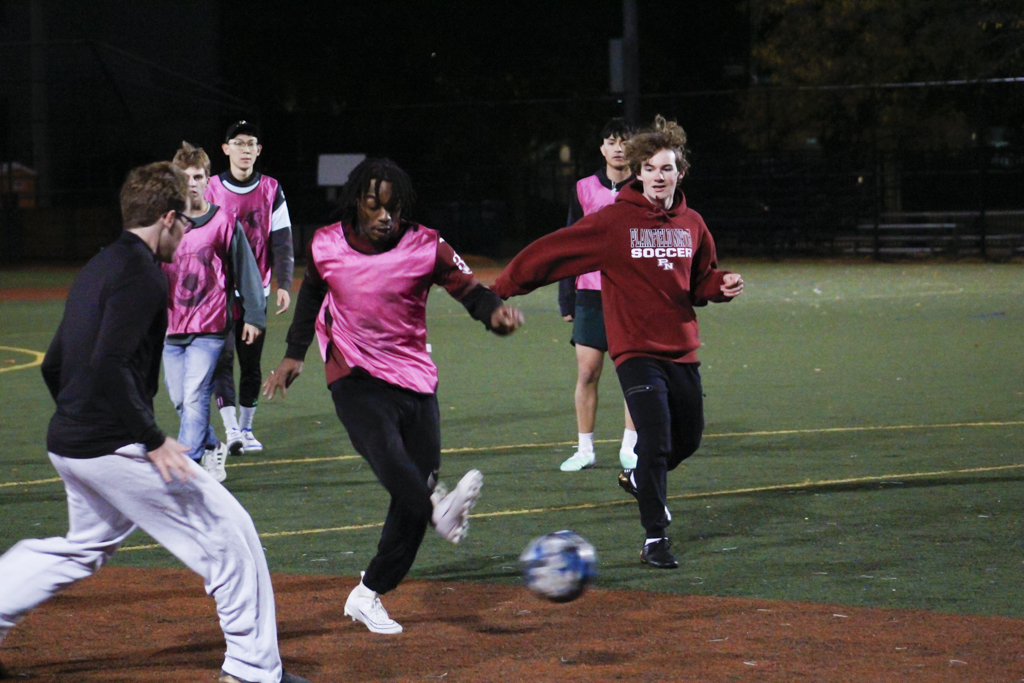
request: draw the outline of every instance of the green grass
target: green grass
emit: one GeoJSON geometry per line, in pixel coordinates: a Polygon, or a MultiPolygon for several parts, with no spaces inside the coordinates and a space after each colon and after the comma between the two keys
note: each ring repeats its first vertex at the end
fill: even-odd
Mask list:
{"type": "MultiPolygon", "coordinates": [[[[1020,265],[942,264],[874,265],[730,263],[744,275],[748,289],[738,301],[700,310],[707,437],[699,452],[669,478],[672,535],[682,564],[677,571],[655,571],[638,564],[642,535],[635,506],[617,486],[617,442],[598,445],[598,468],[573,475],[557,471],[558,463],[573,452],[572,446],[496,447],[571,441],[576,437],[571,395],[576,372],[567,325],[559,319],[553,286],[521,299],[528,324],[510,339],[491,337],[440,289],[430,296],[430,340],[441,377],[439,392],[444,448],[480,448],[443,456],[443,478],[452,483],[470,466],[483,470],[486,484],[468,538],[456,548],[429,534],[412,573],[413,577],[510,583],[518,581],[517,554],[532,536],[562,528],[576,529],[599,549],[599,587],[769,598],[1019,616],[1024,610],[1024,593],[1017,588],[1024,559],[1024,469],[965,471],[1024,463],[1024,429],[1019,425],[935,426],[979,422],[1009,423],[1024,420],[1020,351],[1024,328],[1024,287],[1020,265]],[[799,430],[900,425],[917,428],[819,432],[799,430]],[[724,493],[789,484],[787,489],[724,493]]],[[[316,349],[311,349],[304,375],[283,400],[262,404],[257,417],[257,433],[268,447],[264,455],[236,460],[256,466],[229,467],[228,487],[250,511],[264,534],[381,522],[388,502],[383,491],[361,459],[269,466],[265,461],[355,454],[331,406],[316,349]]],[[[44,455],[43,436],[53,406],[34,368],[0,374],[0,483],[55,477],[44,455]]],[[[374,553],[379,528],[266,538],[271,570],[356,575],[374,553]]],[[[67,516],[59,483],[0,488],[0,550],[27,536],[64,534],[67,516]]],[[[0,303],[0,345],[45,350],[62,310],[58,303],[0,303]]],[[[602,385],[596,438],[617,440],[622,430],[621,393],[609,362],[602,385]]],[[[114,564],[145,566],[180,566],[165,550],[125,550],[114,564]]],[[[282,355],[289,314],[271,321],[264,365],[267,372],[282,355]]],[[[157,397],[158,419],[168,432],[176,431],[176,418],[164,392],[157,397]]],[[[27,356],[0,350],[0,360],[28,361],[27,356]]],[[[151,543],[141,532],[127,542],[128,547],[151,543]]],[[[19,274],[19,280],[45,284],[45,277],[19,274]]]]}

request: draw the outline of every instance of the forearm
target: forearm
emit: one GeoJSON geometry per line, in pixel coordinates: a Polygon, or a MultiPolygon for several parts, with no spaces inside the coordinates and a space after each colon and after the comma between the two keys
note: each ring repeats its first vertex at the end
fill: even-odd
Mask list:
{"type": "Polygon", "coordinates": [[[315,282],[310,270],[313,266],[311,260],[307,266],[307,274],[300,288],[294,310],[293,320],[286,336],[287,349],[284,356],[297,360],[304,360],[308,348],[312,343],[315,336],[316,321],[327,293],[326,286],[315,282]]]}
{"type": "Polygon", "coordinates": [[[489,332],[492,328],[491,323],[493,314],[496,309],[503,305],[501,299],[490,289],[481,284],[480,283],[459,300],[466,309],[472,318],[483,323],[489,332]]]}
{"type": "Polygon", "coordinates": [[[294,269],[294,248],[291,228],[287,227],[272,231],[271,236],[271,247],[273,255],[273,273],[279,289],[290,290],[292,284],[294,269]]]}
{"type": "Polygon", "coordinates": [[[605,238],[600,226],[590,221],[589,215],[574,227],[558,230],[535,241],[520,252],[498,277],[493,289],[502,298],[524,294],[540,287],[568,277],[573,277],[600,269],[605,238]]]}

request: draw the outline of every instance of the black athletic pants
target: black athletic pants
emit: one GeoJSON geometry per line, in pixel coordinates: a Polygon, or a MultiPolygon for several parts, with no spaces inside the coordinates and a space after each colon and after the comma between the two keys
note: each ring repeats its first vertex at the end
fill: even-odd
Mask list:
{"type": "Polygon", "coordinates": [[[440,421],[436,395],[414,392],[357,371],[332,383],[330,387],[337,414],[348,433],[355,449],[367,461],[381,483],[392,497],[375,557],[370,562],[363,578],[364,585],[378,593],[385,593],[395,588],[410,570],[431,519],[433,507],[430,498],[440,464],[440,421]]]}
{"type": "Polygon", "coordinates": [[[244,407],[253,407],[257,405],[262,381],[261,360],[265,337],[265,332],[260,334],[252,344],[247,344],[242,340],[243,320],[234,320],[234,330],[227,335],[224,347],[214,371],[213,386],[218,408],[237,405],[234,382],[234,359],[237,352],[240,370],[237,404],[244,407]]]}
{"type": "Polygon", "coordinates": [[[638,460],[634,475],[641,520],[649,538],[664,538],[668,522],[665,512],[667,489],[667,474],[696,451],[700,443],[704,427],[702,386],[697,363],[678,363],[646,357],[635,357],[625,361],[616,369],[637,433],[636,451],[638,460]]]}

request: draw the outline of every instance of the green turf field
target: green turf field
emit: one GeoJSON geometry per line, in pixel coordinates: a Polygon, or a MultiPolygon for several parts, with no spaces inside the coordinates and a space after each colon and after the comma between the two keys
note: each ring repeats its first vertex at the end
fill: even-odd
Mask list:
{"type": "MultiPolygon", "coordinates": [[[[971,264],[848,265],[727,263],[743,274],[748,286],[739,301],[700,310],[707,429],[704,445],[669,481],[672,534],[682,567],[675,571],[651,570],[637,561],[643,534],[634,503],[616,484],[622,408],[616,377],[607,363],[597,429],[598,467],[581,473],[560,473],[557,464],[572,453],[576,430],[572,402],[575,365],[568,339],[571,326],[559,320],[554,286],[515,301],[525,310],[527,325],[510,339],[490,336],[440,289],[430,297],[430,339],[440,375],[445,480],[452,484],[470,466],[485,472],[485,488],[467,539],[457,548],[429,533],[412,576],[506,583],[518,581],[517,556],[531,536],[570,527],[594,542],[599,554],[599,586],[729,596],[744,596],[1016,616],[1024,613],[1024,512],[1024,395],[1020,359],[1024,327],[1022,266],[971,264]]],[[[271,571],[356,575],[372,555],[387,504],[383,491],[353,450],[333,411],[318,355],[312,348],[304,374],[283,402],[263,403],[257,416],[257,434],[268,447],[262,455],[229,460],[227,485],[249,510],[265,540],[271,571]]],[[[62,304],[0,302],[0,435],[0,551],[22,537],[62,534],[67,530],[62,490],[46,461],[43,437],[53,406],[36,368],[17,369],[34,358],[9,347],[44,351],[57,324],[62,304]]],[[[124,565],[180,566],[138,532],[113,562],[124,565]]],[[[271,320],[263,371],[280,360],[290,314],[271,320]]],[[[62,284],[66,275],[0,273],[0,288],[62,284]]],[[[174,434],[178,422],[165,392],[156,397],[159,421],[174,434]]]]}

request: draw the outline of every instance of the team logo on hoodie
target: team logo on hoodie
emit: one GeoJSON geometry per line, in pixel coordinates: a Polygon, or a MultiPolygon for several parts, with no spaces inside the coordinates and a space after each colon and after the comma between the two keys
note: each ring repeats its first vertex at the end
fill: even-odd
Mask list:
{"type": "Polygon", "coordinates": [[[640,228],[630,230],[631,258],[659,258],[658,262],[663,268],[667,258],[692,258],[693,253],[691,236],[689,230],[677,228],[662,228],[656,229],[640,228]]]}

